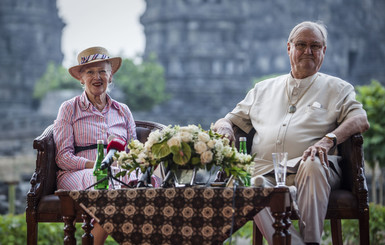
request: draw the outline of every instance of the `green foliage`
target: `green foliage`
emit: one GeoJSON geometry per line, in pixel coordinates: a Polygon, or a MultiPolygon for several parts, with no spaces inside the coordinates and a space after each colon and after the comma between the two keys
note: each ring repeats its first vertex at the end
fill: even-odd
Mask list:
{"type": "MultiPolygon", "coordinates": [[[[231,244],[232,244],[236,245],[239,238],[250,239],[250,244],[252,244],[253,228],[253,221],[248,221],[248,222],[235,232],[232,236],[232,240],[231,244]]],[[[230,245],[230,238],[229,238],[222,244],[226,245],[230,245]]]]}
{"type": "Polygon", "coordinates": [[[25,215],[3,215],[5,216],[0,216],[0,244],[26,244],[27,236],[27,229],[25,219],[25,215]]]}
{"type": "MultiPolygon", "coordinates": [[[[248,239],[250,240],[250,244],[252,244],[253,234],[253,221],[248,221],[248,222],[234,233],[232,237],[232,244],[236,245],[237,243],[237,239],[240,238],[248,239]]],[[[292,220],[294,221],[291,221],[294,228],[298,230],[298,221],[296,220],[292,220]]],[[[267,242],[265,238],[263,238],[263,244],[267,244],[267,242]]],[[[229,244],[229,239],[227,239],[227,241],[223,244],[229,244]]]]}
{"type": "Polygon", "coordinates": [[[377,81],[373,80],[370,85],[361,86],[357,86],[356,89],[358,91],[357,96],[357,100],[363,104],[363,108],[366,110],[368,118],[370,125],[370,129],[363,134],[364,138],[364,147],[365,159],[367,160],[371,167],[374,167],[375,162],[378,161],[381,166],[385,166],[385,99],[385,88],[377,81]]]}
{"type": "MultiPolygon", "coordinates": [[[[369,232],[370,234],[370,243],[373,245],[385,245],[385,207],[383,206],[372,203],[370,203],[370,207],[369,214],[370,218],[369,222],[370,228],[369,232]]],[[[359,244],[359,224],[358,220],[342,220],[342,226],[343,234],[342,232],[344,244],[359,244]]],[[[331,226],[325,223],[324,229],[324,233],[326,233],[331,236],[330,227],[331,226]]]]}
{"type": "Polygon", "coordinates": [[[38,99],[42,99],[47,92],[55,90],[68,89],[80,89],[81,87],[79,81],[72,77],[69,73],[67,69],[60,65],[56,65],[54,62],[50,62],[47,67],[47,69],[43,76],[39,79],[35,85],[34,92],[34,98],[38,99]]]}
{"type": "MultiPolygon", "coordinates": [[[[26,217],[25,213],[18,215],[6,215],[0,216],[0,244],[27,244],[27,230],[26,217]]],[[[38,244],[42,245],[63,244],[64,233],[63,229],[64,227],[64,223],[38,223],[38,244]]],[[[77,222],[76,227],[75,237],[79,245],[81,242],[81,236],[85,233],[81,227],[83,225],[77,222]]],[[[111,245],[116,245],[117,243],[113,238],[109,236],[104,244],[111,245]]]]}
{"type": "MultiPolygon", "coordinates": [[[[0,215],[0,244],[26,244],[27,238],[27,233],[26,218],[25,213],[20,215],[0,215]]],[[[370,203],[370,242],[374,245],[385,245],[385,206],[370,203]]],[[[38,234],[38,244],[48,245],[55,244],[63,244],[64,231],[63,233],[64,223],[39,223],[38,234]]],[[[342,220],[342,228],[344,244],[359,244],[359,227],[358,220],[342,220]]],[[[252,240],[253,226],[253,222],[249,221],[241,228],[234,233],[232,239],[232,244],[236,244],[237,238],[244,238],[252,240]]],[[[330,221],[326,219],[324,226],[324,231],[322,239],[322,244],[331,244],[331,238],[330,221]]],[[[81,236],[85,233],[81,227],[82,224],[77,223],[76,226],[75,238],[80,244],[81,236]]],[[[111,245],[118,244],[109,236],[104,244],[111,245]]],[[[298,221],[293,220],[292,224],[298,231],[298,221]]],[[[228,239],[225,243],[224,244],[228,244],[228,239]]]]}
{"type": "Polygon", "coordinates": [[[253,221],[248,221],[245,225],[234,233],[233,236],[237,237],[238,236],[240,237],[252,239],[253,231],[253,221]]]}
{"type": "Polygon", "coordinates": [[[125,95],[123,102],[129,106],[133,110],[149,110],[155,105],[165,101],[169,99],[169,95],[165,94],[165,84],[164,71],[163,67],[156,62],[156,59],[153,55],[148,60],[144,61],[140,64],[135,64],[133,60],[125,59],[123,60],[122,65],[118,72],[114,75],[114,79],[117,86],[125,95]]]}
{"type": "MultiPolygon", "coordinates": [[[[380,245],[380,244],[384,245],[385,243],[385,208],[384,206],[371,203],[369,213],[370,211],[370,240],[372,245],[380,245]]],[[[357,232],[356,230],[355,235],[357,232]]]]}
{"type": "MultiPolygon", "coordinates": [[[[385,207],[383,206],[372,203],[371,202],[369,206],[370,218],[369,222],[370,224],[370,244],[375,245],[385,245],[385,207]]],[[[342,220],[341,223],[342,228],[342,232],[344,244],[359,244],[359,225],[358,220],[342,220]]],[[[252,241],[253,225],[252,221],[249,221],[241,228],[234,233],[232,240],[233,240],[232,244],[237,244],[236,241],[239,237],[251,239],[252,241]]],[[[325,220],[324,227],[324,231],[322,236],[322,240],[321,244],[332,244],[331,239],[331,231],[330,220],[325,220]]],[[[292,225],[295,229],[299,230],[297,220],[293,220],[292,225]]],[[[251,240],[249,244],[252,244],[251,240]]]]}
{"type": "MultiPolygon", "coordinates": [[[[114,80],[117,86],[117,89],[120,89],[124,96],[123,102],[129,106],[133,110],[149,110],[155,105],[165,101],[170,98],[165,92],[165,80],[163,67],[156,62],[156,58],[154,56],[150,56],[148,60],[136,65],[132,59],[123,59],[122,65],[118,72],[114,76],[114,80]]],[[[60,65],[56,65],[52,62],[48,64],[46,72],[38,81],[35,85],[34,92],[34,98],[38,99],[42,99],[47,92],[55,90],[68,89],[80,89],[81,87],[79,81],[72,77],[69,73],[67,69],[60,65]]]]}

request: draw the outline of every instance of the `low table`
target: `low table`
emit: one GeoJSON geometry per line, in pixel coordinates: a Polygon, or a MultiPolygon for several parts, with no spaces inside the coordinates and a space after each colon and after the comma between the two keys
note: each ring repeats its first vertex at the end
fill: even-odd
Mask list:
{"type": "Polygon", "coordinates": [[[77,244],[74,235],[75,230],[74,223],[77,212],[82,212],[85,221],[82,227],[85,232],[82,238],[82,244],[92,244],[93,238],[90,233],[92,229],[91,218],[95,219],[119,244],[222,244],[229,237],[232,224],[234,232],[255,216],[261,210],[266,207],[270,207],[275,221],[273,225],[275,229],[273,240],[274,244],[289,244],[291,237],[287,230],[290,225],[289,217],[291,213],[291,206],[289,190],[285,187],[267,188],[245,187],[238,187],[235,192],[235,200],[233,204],[234,189],[225,187],[190,187],[180,188],[127,188],[115,190],[103,190],[69,191],[59,190],[54,193],[60,197],[64,223],[64,244],[77,244]]]}

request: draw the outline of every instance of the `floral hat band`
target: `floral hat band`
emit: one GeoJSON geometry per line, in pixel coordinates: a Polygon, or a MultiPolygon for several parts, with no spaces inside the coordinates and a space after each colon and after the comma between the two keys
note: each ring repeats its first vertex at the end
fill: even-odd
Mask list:
{"type": "Polygon", "coordinates": [[[81,57],[81,61],[80,64],[84,64],[97,59],[103,59],[101,60],[107,59],[111,58],[110,57],[104,54],[92,54],[94,55],[84,56],[86,57],[81,57]]]}
{"type": "Polygon", "coordinates": [[[70,68],[69,67],[69,72],[72,76],[78,80],[82,79],[81,78],[81,70],[83,66],[99,62],[103,62],[108,61],[111,65],[111,73],[113,74],[120,68],[122,60],[120,57],[115,57],[111,58],[106,48],[100,47],[91,47],[80,52],[77,58],[79,64],[70,68]]]}

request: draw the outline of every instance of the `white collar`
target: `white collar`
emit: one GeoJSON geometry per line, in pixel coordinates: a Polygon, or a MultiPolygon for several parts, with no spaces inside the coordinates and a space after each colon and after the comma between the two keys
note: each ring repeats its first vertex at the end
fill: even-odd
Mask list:
{"type": "Polygon", "coordinates": [[[312,75],[302,79],[297,79],[293,77],[291,73],[289,74],[288,83],[289,87],[305,87],[310,84],[311,80],[312,82],[314,77],[315,79],[315,75],[316,77],[318,73],[316,73],[312,75]]]}

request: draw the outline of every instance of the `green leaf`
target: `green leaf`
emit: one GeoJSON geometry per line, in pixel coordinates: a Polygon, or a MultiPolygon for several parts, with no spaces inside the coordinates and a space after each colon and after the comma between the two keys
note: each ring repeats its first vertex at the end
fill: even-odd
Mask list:
{"type": "Polygon", "coordinates": [[[191,149],[189,145],[187,143],[183,142],[182,142],[180,147],[175,146],[171,147],[171,150],[173,154],[173,161],[178,164],[180,165],[184,165],[190,160],[191,156],[191,149]]]}
{"type": "Polygon", "coordinates": [[[154,157],[158,158],[162,158],[168,156],[171,152],[169,145],[168,147],[166,140],[165,142],[157,143],[153,145],[151,149],[154,156],[154,157]]]}
{"type": "Polygon", "coordinates": [[[192,157],[191,161],[192,165],[196,165],[200,164],[200,157],[192,157]]]}
{"type": "Polygon", "coordinates": [[[117,173],[115,177],[124,177],[126,175],[127,171],[122,171],[118,173],[117,173]]]}
{"type": "Polygon", "coordinates": [[[165,92],[166,84],[163,67],[157,62],[155,55],[150,55],[146,60],[140,63],[136,63],[130,59],[124,59],[118,72],[114,76],[114,80],[119,90],[125,94],[124,101],[133,110],[150,110],[153,106],[169,99],[171,97],[165,92]]]}
{"type": "Polygon", "coordinates": [[[356,86],[357,94],[357,100],[363,104],[363,108],[366,110],[368,119],[370,126],[369,130],[363,134],[364,138],[364,144],[365,160],[368,162],[369,166],[374,166],[374,162],[377,161],[380,163],[380,166],[385,166],[385,136],[385,117],[383,116],[385,113],[385,88],[382,84],[373,79],[370,85],[360,86],[356,86]]]}
{"type": "Polygon", "coordinates": [[[55,90],[70,89],[79,89],[81,92],[81,87],[78,81],[69,74],[67,69],[60,65],[57,65],[51,61],[47,66],[46,70],[42,77],[36,83],[34,88],[34,92],[33,96],[37,99],[42,99],[47,92],[55,90]]]}

